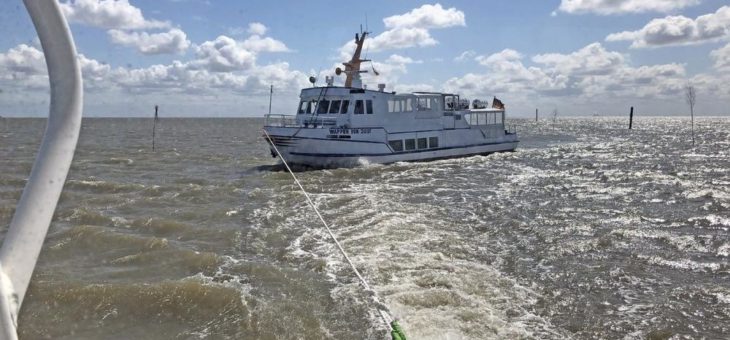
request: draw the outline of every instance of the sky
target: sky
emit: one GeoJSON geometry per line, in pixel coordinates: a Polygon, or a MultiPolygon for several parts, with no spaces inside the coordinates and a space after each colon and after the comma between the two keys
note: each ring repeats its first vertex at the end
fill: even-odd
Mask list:
{"type": "MultiPolygon", "coordinates": [[[[260,117],[268,112],[270,85],[274,86],[272,113],[294,114],[300,89],[311,86],[307,78],[316,75],[320,86],[354,51],[354,35],[362,29],[372,32],[365,43],[364,57],[374,60],[363,67],[371,72],[362,76],[370,89],[383,82],[389,92],[438,91],[457,93],[467,99],[490,99],[496,96],[505,103],[510,116],[532,117],[536,108],[547,115],[557,110],[561,116],[626,115],[633,105],[637,115],[688,115],[684,92],[687,84],[697,88],[697,115],[730,117],[730,0],[580,0],[390,1],[336,2],[332,1],[146,0],[61,0],[61,7],[68,20],[77,46],[85,87],[84,116],[147,117],[160,105],[160,116],[233,117],[260,117]]],[[[21,0],[0,1],[0,116],[47,116],[49,100],[48,79],[41,46],[21,0]]],[[[343,76],[336,78],[336,84],[343,84],[343,76]]]]}

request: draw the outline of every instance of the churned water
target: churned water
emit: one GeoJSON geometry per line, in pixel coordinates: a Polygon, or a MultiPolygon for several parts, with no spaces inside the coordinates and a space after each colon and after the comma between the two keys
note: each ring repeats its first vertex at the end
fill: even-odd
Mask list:
{"type": "MultiPolygon", "coordinates": [[[[625,119],[597,118],[538,122],[518,121],[522,142],[517,152],[442,161],[303,172],[298,175],[360,270],[400,321],[411,339],[524,339],[609,338],[613,339],[728,338],[730,332],[730,119],[706,118],[697,120],[697,145],[692,148],[687,119],[657,118],[636,120],[634,131],[627,131],[625,119]]],[[[287,173],[278,170],[260,134],[260,119],[162,119],[157,129],[157,152],[151,150],[151,119],[85,119],[78,150],[19,320],[23,339],[176,339],[219,338],[258,339],[382,339],[387,337],[366,296],[287,173]]],[[[4,234],[30,170],[45,124],[45,120],[0,119],[0,224],[4,234]]]]}

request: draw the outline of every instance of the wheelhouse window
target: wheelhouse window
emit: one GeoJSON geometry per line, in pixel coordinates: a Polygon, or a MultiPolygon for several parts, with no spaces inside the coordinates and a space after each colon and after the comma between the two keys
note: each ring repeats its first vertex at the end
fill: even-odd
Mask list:
{"type": "Polygon", "coordinates": [[[344,100],[342,103],[342,105],[340,111],[341,114],[346,114],[348,112],[349,106],[349,100],[344,100]]]}
{"type": "Polygon", "coordinates": [[[373,114],[372,100],[366,100],[366,113],[369,114],[373,114]]]}
{"type": "Polygon", "coordinates": [[[416,103],[416,111],[430,111],[431,109],[431,102],[430,98],[417,98],[416,103]]]}
{"type": "Polygon", "coordinates": [[[406,139],[405,142],[405,150],[415,150],[416,148],[416,143],[415,139],[406,139]]]}
{"type": "Polygon", "coordinates": [[[308,114],[312,112],[312,102],[310,101],[301,101],[300,104],[298,112],[298,114],[308,114]]]}
{"type": "Polygon", "coordinates": [[[438,146],[438,137],[429,137],[429,148],[437,148],[438,146]]]}
{"type": "Polygon", "coordinates": [[[357,100],[355,101],[354,114],[363,114],[364,112],[363,101],[361,100],[357,100]]]}
{"type": "Polygon", "coordinates": [[[328,111],[329,105],[329,101],[327,100],[321,100],[319,103],[317,111],[318,114],[326,114],[328,111]]]}
{"type": "Polygon", "coordinates": [[[393,140],[388,142],[393,151],[398,152],[403,151],[403,141],[401,140],[393,140]]]}
{"type": "Polygon", "coordinates": [[[331,114],[335,114],[339,112],[340,108],[341,102],[340,100],[333,100],[329,109],[329,113],[331,114]]]}
{"type": "Polygon", "coordinates": [[[418,138],[417,143],[418,149],[426,149],[427,147],[427,138],[418,138]]]}

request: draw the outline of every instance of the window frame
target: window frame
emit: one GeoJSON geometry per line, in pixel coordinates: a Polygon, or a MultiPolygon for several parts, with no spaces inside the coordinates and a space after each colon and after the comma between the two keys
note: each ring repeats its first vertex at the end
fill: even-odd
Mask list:
{"type": "Polygon", "coordinates": [[[434,137],[429,137],[428,140],[428,148],[438,148],[439,144],[438,137],[434,137]],[[435,144],[434,142],[435,140],[435,144]]]}
{"type": "Polygon", "coordinates": [[[365,110],[364,105],[365,105],[363,100],[356,100],[353,112],[355,114],[364,114],[365,110]]]}
{"type": "Polygon", "coordinates": [[[404,142],[404,150],[407,151],[411,151],[416,150],[416,139],[412,138],[410,139],[405,139],[404,142]]]}
{"type": "Polygon", "coordinates": [[[397,140],[390,140],[388,143],[391,148],[395,152],[402,152],[404,149],[403,140],[399,140],[401,139],[397,140]],[[397,145],[398,147],[395,146],[397,145]]]}
{"type": "Polygon", "coordinates": [[[336,114],[339,112],[342,100],[336,99],[330,101],[330,107],[328,111],[328,114],[336,114]],[[333,113],[333,109],[335,109],[334,111],[333,113]],[[335,104],[336,102],[336,106],[335,104]]]}

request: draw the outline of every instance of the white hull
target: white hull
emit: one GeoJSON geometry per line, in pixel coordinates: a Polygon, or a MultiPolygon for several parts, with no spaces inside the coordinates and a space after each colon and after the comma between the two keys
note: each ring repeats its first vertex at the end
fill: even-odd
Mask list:
{"type": "MultiPolygon", "coordinates": [[[[513,151],[518,146],[517,134],[503,134],[490,138],[484,129],[463,129],[422,132],[406,132],[387,135],[384,130],[372,129],[369,134],[357,135],[349,135],[349,140],[327,138],[327,128],[306,129],[283,127],[265,127],[274,142],[278,150],[288,163],[319,168],[351,167],[377,163],[384,164],[405,161],[421,161],[482,155],[498,152],[513,151]],[[442,144],[440,147],[395,151],[386,142],[395,138],[418,139],[420,135],[438,136],[442,144]]],[[[276,155],[275,150],[271,147],[272,155],[276,155]]]]}

